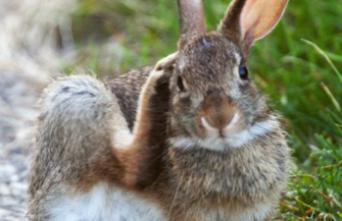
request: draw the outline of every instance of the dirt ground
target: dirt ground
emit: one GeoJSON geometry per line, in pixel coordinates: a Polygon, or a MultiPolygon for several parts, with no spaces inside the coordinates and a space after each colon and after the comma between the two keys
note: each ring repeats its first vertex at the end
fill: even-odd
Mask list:
{"type": "Polygon", "coordinates": [[[1,67],[0,70],[0,156],[0,221],[19,220],[24,220],[26,208],[26,199],[28,171],[31,159],[30,158],[34,149],[33,145],[34,133],[34,122],[38,112],[36,104],[42,87],[42,83],[35,80],[16,70],[12,70],[1,67]]]}
{"type": "Polygon", "coordinates": [[[67,27],[69,16],[77,0],[57,0],[53,1],[37,0],[0,0],[0,25],[1,29],[0,36],[0,221],[25,220],[29,165],[35,149],[34,145],[35,121],[39,113],[38,102],[41,92],[51,79],[59,75],[59,64],[62,57],[61,52],[55,48],[53,31],[58,27],[67,27]]]}

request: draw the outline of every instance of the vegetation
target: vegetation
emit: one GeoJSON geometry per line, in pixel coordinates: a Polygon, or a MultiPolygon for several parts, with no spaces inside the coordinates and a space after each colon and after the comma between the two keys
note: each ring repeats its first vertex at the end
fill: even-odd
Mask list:
{"type": "MultiPolygon", "coordinates": [[[[284,196],[279,209],[279,220],[342,220],[342,80],[342,24],[340,20],[342,13],[342,3],[338,0],[302,0],[298,1],[292,0],[284,17],[274,32],[265,39],[257,43],[250,56],[249,67],[252,76],[259,86],[270,98],[274,105],[284,116],[284,123],[287,129],[294,162],[294,170],[291,176],[288,192],[284,196]]],[[[123,72],[131,68],[152,64],[159,58],[175,50],[178,34],[178,21],[175,1],[163,0],[118,0],[114,1],[100,0],[82,0],[77,11],[73,14],[73,35],[81,55],[76,63],[65,63],[65,70],[72,73],[80,64],[93,72],[105,75],[123,72]]],[[[214,29],[223,15],[229,0],[204,0],[207,26],[210,29],[214,29]]]]}

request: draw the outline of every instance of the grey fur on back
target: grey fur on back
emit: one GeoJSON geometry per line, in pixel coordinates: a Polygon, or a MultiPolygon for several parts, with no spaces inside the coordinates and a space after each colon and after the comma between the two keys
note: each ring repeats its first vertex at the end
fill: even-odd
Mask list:
{"type": "Polygon", "coordinates": [[[145,68],[132,70],[127,73],[122,75],[118,77],[107,81],[107,86],[111,89],[112,93],[116,95],[120,108],[128,123],[129,128],[132,130],[134,123],[136,115],[137,105],[138,99],[142,86],[146,80],[149,74],[153,67],[143,67],[145,68]]]}

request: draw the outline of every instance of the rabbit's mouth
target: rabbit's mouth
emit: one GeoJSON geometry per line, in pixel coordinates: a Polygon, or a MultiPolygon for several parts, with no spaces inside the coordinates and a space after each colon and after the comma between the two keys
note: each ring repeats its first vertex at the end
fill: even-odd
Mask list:
{"type": "Polygon", "coordinates": [[[206,132],[207,137],[219,137],[224,138],[230,136],[228,135],[238,131],[242,128],[244,124],[241,121],[241,114],[238,112],[236,112],[233,116],[229,124],[224,127],[220,128],[217,128],[210,125],[210,124],[205,117],[201,117],[201,124],[204,128],[206,132]]]}
{"type": "Polygon", "coordinates": [[[178,136],[170,138],[169,141],[172,147],[177,148],[185,149],[196,148],[202,148],[217,151],[222,151],[228,149],[236,149],[245,147],[248,144],[258,139],[262,139],[265,135],[271,132],[276,130],[280,126],[277,118],[272,116],[267,119],[253,123],[252,125],[244,125],[242,121],[242,115],[238,112],[236,112],[231,121],[226,127],[222,129],[218,129],[213,127],[207,122],[205,118],[201,118],[201,122],[206,131],[206,137],[192,137],[178,136]]]}

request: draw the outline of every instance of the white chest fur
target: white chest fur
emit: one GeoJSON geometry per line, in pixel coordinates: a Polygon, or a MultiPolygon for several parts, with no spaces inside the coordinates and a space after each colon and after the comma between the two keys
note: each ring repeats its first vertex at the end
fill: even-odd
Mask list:
{"type": "MultiPolygon", "coordinates": [[[[116,187],[110,187],[105,184],[98,184],[89,192],[81,194],[77,194],[73,193],[62,195],[56,199],[51,200],[46,206],[46,209],[50,216],[50,221],[135,221],[167,221],[167,218],[163,214],[159,206],[142,198],[131,192],[126,191],[116,187]]],[[[236,208],[232,210],[217,209],[208,211],[198,208],[194,211],[199,220],[206,221],[262,221],[267,217],[272,209],[272,205],[269,203],[262,203],[252,208],[236,208]]]]}
{"type": "Polygon", "coordinates": [[[51,216],[51,220],[56,221],[132,221],[162,221],[166,220],[158,206],[130,192],[128,192],[116,187],[110,187],[105,184],[97,184],[90,192],[81,194],[66,195],[62,196],[57,199],[50,201],[46,208],[51,216]]]}

